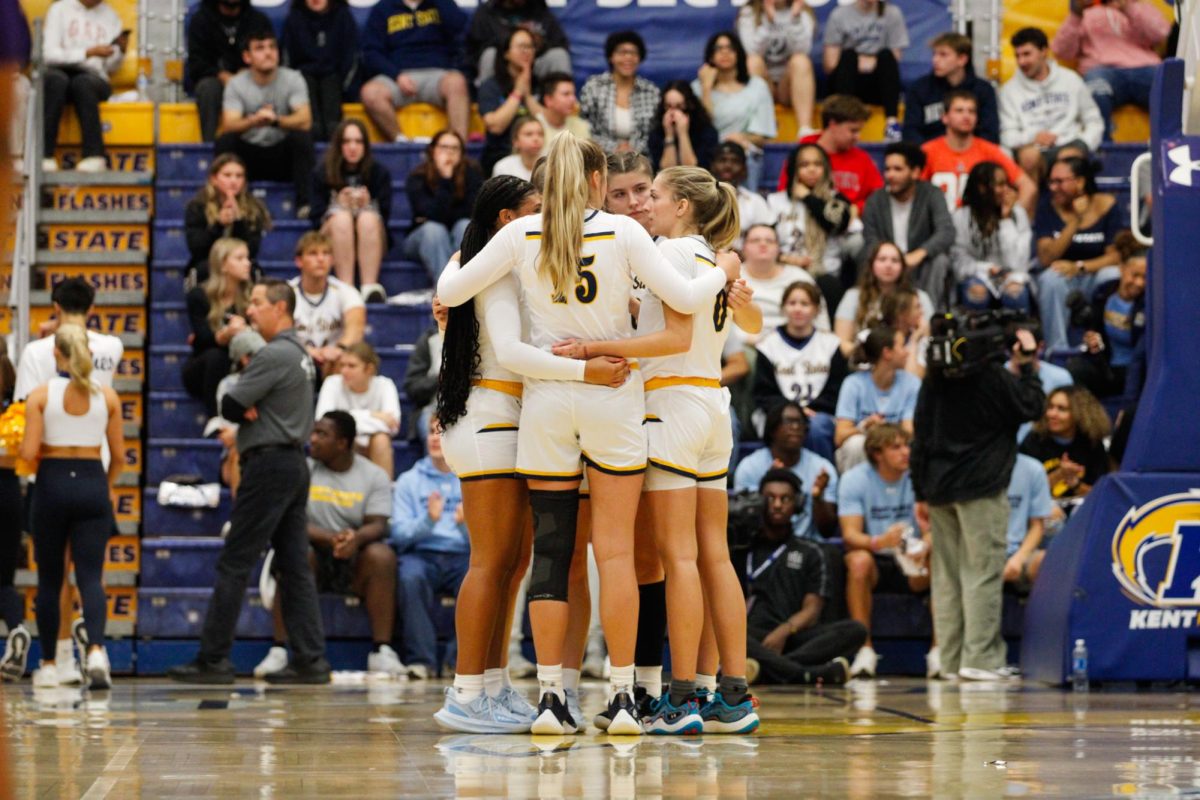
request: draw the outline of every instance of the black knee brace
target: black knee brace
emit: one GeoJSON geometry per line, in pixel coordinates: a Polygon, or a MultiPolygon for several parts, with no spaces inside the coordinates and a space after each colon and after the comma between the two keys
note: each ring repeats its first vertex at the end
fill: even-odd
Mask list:
{"type": "Polygon", "coordinates": [[[532,567],[527,595],[528,601],[545,600],[567,601],[568,595],[569,572],[574,550],[579,499],[578,489],[565,491],[533,490],[529,492],[534,524],[532,567]]]}

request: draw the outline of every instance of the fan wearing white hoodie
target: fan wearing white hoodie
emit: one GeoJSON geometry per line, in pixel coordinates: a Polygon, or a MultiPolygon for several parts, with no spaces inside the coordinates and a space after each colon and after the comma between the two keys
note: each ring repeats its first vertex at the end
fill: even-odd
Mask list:
{"type": "Polygon", "coordinates": [[[54,156],[62,113],[69,97],[74,104],[82,132],[82,157],[77,167],[80,171],[98,172],[106,168],[99,105],[111,95],[110,75],[120,67],[128,47],[128,32],[122,31],[122,23],[116,11],[102,0],[58,0],[47,9],[43,30],[43,53],[46,64],[44,114],[44,171],[55,171],[59,167],[54,156]]]}
{"type": "Polygon", "coordinates": [[[1104,120],[1084,81],[1077,73],[1054,62],[1049,58],[1047,37],[1039,28],[1025,28],[1016,32],[1011,39],[1019,71],[1000,88],[1001,145],[1012,149],[1019,165],[1037,181],[1061,148],[1069,144],[1084,145],[1090,153],[1100,145],[1104,131],[1104,120]]]}

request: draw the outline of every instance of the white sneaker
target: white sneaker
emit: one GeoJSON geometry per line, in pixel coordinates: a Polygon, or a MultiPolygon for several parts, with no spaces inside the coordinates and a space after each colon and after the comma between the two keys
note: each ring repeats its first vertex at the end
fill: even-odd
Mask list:
{"type": "Polygon", "coordinates": [[[43,663],[33,674],[32,681],[34,689],[56,689],[59,685],[59,681],[57,665],[43,663]]]}
{"type": "Polygon", "coordinates": [[[602,648],[589,648],[589,652],[582,665],[581,670],[582,674],[587,677],[598,679],[603,677],[605,664],[602,652],[602,648]]]}
{"type": "Polygon", "coordinates": [[[386,673],[392,676],[399,677],[406,675],[406,668],[394,650],[389,645],[381,645],[378,651],[370,653],[368,657],[368,672],[386,673]]]}
{"type": "Polygon", "coordinates": [[[75,652],[73,640],[59,640],[56,647],[56,667],[59,685],[78,685],[83,683],[83,676],[75,652]]]}
{"type": "Polygon", "coordinates": [[[384,303],[387,299],[387,294],[383,286],[378,283],[373,283],[369,284],[364,284],[361,288],[361,295],[365,303],[384,303]]]}
{"type": "Polygon", "coordinates": [[[988,682],[997,682],[1007,680],[1007,676],[1003,675],[997,671],[982,668],[962,667],[958,673],[959,678],[965,681],[988,682]]]}
{"type": "Polygon", "coordinates": [[[942,675],[942,668],[940,658],[940,649],[936,646],[932,646],[926,655],[926,677],[929,679],[939,679],[942,675]]]}
{"type": "Polygon", "coordinates": [[[92,156],[80,160],[77,164],[75,168],[78,172],[95,173],[107,171],[108,166],[105,158],[100,156],[92,156]]]}
{"type": "Polygon", "coordinates": [[[24,675],[29,651],[32,639],[28,629],[22,624],[18,624],[9,631],[6,641],[4,654],[0,661],[0,680],[16,681],[21,679],[24,675]]]}
{"type": "Polygon", "coordinates": [[[42,162],[42,171],[46,173],[56,172],[60,169],[57,160],[51,157],[45,157],[42,162]]]}
{"type": "Polygon", "coordinates": [[[537,671],[536,666],[527,660],[519,649],[510,651],[508,659],[508,669],[511,678],[525,678],[535,676],[537,671]]]}
{"type": "Polygon", "coordinates": [[[870,646],[863,646],[857,653],[850,667],[850,672],[852,677],[875,677],[878,661],[878,655],[870,646]]]}
{"type": "Polygon", "coordinates": [[[255,678],[262,678],[267,674],[279,671],[285,668],[288,664],[288,652],[286,648],[278,646],[272,646],[269,650],[265,658],[253,669],[253,674],[255,678]]]}
{"type": "Polygon", "coordinates": [[[407,666],[406,671],[409,678],[420,680],[425,680],[429,678],[429,668],[423,664],[411,664],[407,666]]]}
{"type": "Polygon", "coordinates": [[[111,669],[109,660],[106,652],[103,647],[88,652],[86,663],[89,689],[107,689],[112,686],[111,669]]]}

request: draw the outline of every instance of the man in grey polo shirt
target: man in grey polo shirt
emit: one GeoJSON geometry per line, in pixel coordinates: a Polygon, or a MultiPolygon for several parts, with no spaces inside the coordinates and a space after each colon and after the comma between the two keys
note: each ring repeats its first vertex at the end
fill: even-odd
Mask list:
{"type": "Polygon", "coordinates": [[[200,649],[195,661],[168,670],[170,678],[189,683],[232,683],[235,675],[229,657],[250,571],[268,544],[275,549],[274,566],[286,588],[280,598],[292,648],[291,662],[283,669],[263,676],[271,683],[329,683],[330,677],[314,579],[308,560],[307,508],[310,476],[302,445],[312,432],[315,367],[292,329],[296,295],[285,282],[272,279],[255,284],[246,313],[268,344],[254,356],[237,385],[222,398],[221,416],[239,424],[237,443],[242,463],[242,479],[231,515],[231,528],[218,561],[216,581],[202,631],[200,649]]]}
{"type": "Polygon", "coordinates": [[[240,72],[224,88],[221,128],[223,132],[214,145],[214,155],[230,152],[237,154],[246,165],[247,177],[252,181],[262,180],[289,181],[294,185],[297,217],[306,219],[311,202],[311,176],[314,166],[314,148],[311,136],[311,107],[306,83],[299,72],[279,65],[279,49],[274,31],[269,27],[252,29],[243,43],[243,59],[249,68],[240,72]]]}

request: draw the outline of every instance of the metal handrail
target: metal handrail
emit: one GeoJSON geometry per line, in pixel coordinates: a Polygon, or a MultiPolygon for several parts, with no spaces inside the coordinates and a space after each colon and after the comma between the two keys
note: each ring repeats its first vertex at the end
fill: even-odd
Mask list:
{"type": "Polygon", "coordinates": [[[44,66],[42,50],[42,18],[33,21],[29,103],[26,107],[25,134],[23,161],[25,180],[17,226],[13,259],[12,286],[9,304],[14,310],[12,325],[16,353],[22,353],[30,337],[30,295],[33,270],[36,262],[38,217],[41,203],[42,163],[44,152],[44,139],[40,134],[38,122],[44,118],[44,66]]]}

